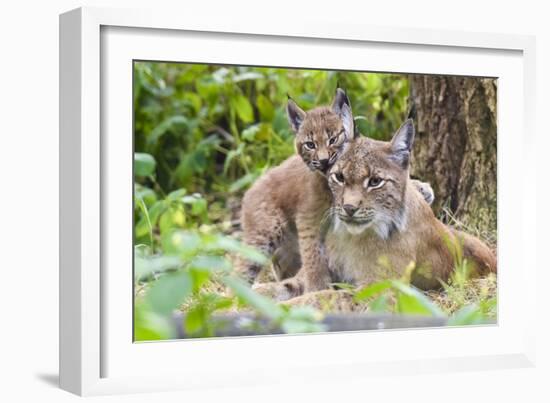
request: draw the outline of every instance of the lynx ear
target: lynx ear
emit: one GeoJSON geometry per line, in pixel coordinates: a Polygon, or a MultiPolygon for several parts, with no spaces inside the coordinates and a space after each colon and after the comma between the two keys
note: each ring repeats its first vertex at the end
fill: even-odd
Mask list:
{"type": "Polygon", "coordinates": [[[333,100],[331,108],[333,112],[339,115],[342,120],[347,139],[351,139],[355,136],[354,123],[350,100],[344,90],[340,88],[337,88],[336,91],[334,100],[333,100]]]}
{"type": "Polygon", "coordinates": [[[345,132],[346,137],[349,141],[350,140],[357,136],[356,135],[354,128],[354,121],[351,109],[347,104],[344,104],[341,111],[340,116],[342,120],[343,125],[345,132]]]}
{"type": "Polygon", "coordinates": [[[333,100],[331,108],[335,113],[340,115],[342,112],[342,108],[346,105],[348,106],[351,111],[351,104],[349,99],[347,95],[343,89],[341,88],[337,88],[336,91],[335,96],[333,100]]]}
{"type": "Polygon", "coordinates": [[[296,103],[296,102],[289,97],[287,104],[287,115],[290,126],[294,133],[298,132],[301,125],[305,118],[306,114],[296,103]]]}
{"type": "Polygon", "coordinates": [[[415,134],[414,125],[412,119],[407,119],[398,130],[391,140],[391,159],[398,163],[402,168],[406,169],[408,166],[415,134]]]}

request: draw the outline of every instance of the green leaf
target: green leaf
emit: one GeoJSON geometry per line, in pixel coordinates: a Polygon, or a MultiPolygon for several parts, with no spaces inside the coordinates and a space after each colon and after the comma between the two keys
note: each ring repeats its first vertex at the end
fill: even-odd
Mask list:
{"type": "Polygon", "coordinates": [[[488,319],[495,317],[496,317],[497,313],[497,299],[496,297],[492,297],[486,300],[481,300],[479,303],[480,312],[482,312],[484,316],[488,319]]]}
{"type": "Polygon", "coordinates": [[[192,334],[197,332],[201,330],[205,325],[205,319],[206,315],[202,306],[203,305],[196,306],[186,313],[185,320],[185,329],[188,334],[192,334]]]}
{"type": "Polygon", "coordinates": [[[194,203],[192,204],[192,208],[191,212],[195,215],[200,216],[204,215],[207,211],[207,203],[205,199],[203,198],[196,198],[194,203]]]}
{"type": "Polygon", "coordinates": [[[134,153],[134,172],[136,176],[142,176],[142,177],[151,175],[155,172],[156,162],[153,156],[149,154],[145,153],[134,153]]]}
{"type": "Polygon", "coordinates": [[[229,276],[223,279],[223,282],[244,302],[248,305],[254,308],[263,315],[273,320],[280,320],[284,314],[284,310],[272,300],[253,291],[249,286],[249,285],[237,277],[229,276]]]}
{"type": "Polygon", "coordinates": [[[392,287],[392,283],[389,281],[382,281],[380,282],[374,283],[367,286],[355,293],[354,297],[355,301],[362,301],[377,295],[384,291],[388,290],[392,287]]]}
{"type": "Polygon", "coordinates": [[[415,288],[406,284],[396,280],[391,280],[392,287],[398,291],[397,296],[397,310],[399,313],[437,316],[445,316],[441,309],[424,294],[415,288]]]}
{"type": "Polygon", "coordinates": [[[202,101],[201,97],[194,93],[190,92],[186,92],[183,97],[183,99],[189,103],[193,108],[195,113],[198,114],[202,106],[202,101]]]}
{"type": "Polygon", "coordinates": [[[448,326],[459,326],[481,324],[486,323],[486,319],[482,313],[477,305],[472,304],[466,306],[462,308],[458,311],[453,314],[449,319],[447,323],[448,326]]]}
{"type": "Polygon", "coordinates": [[[136,223],[134,231],[135,237],[137,239],[141,239],[141,238],[149,235],[150,234],[151,226],[150,222],[147,217],[146,215],[143,215],[140,220],[136,223]]]}
{"type": "Polygon", "coordinates": [[[172,116],[164,120],[158,125],[153,129],[147,138],[147,142],[150,144],[156,144],[162,136],[163,136],[168,132],[174,130],[181,130],[183,129],[187,132],[189,129],[189,124],[188,119],[184,116],[179,115],[175,116],[172,116]]]}
{"type": "Polygon", "coordinates": [[[135,183],[134,188],[134,194],[135,198],[140,199],[142,199],[147,206],[151,205],[157,201],[157,197],[155,192],[151,189],[145,186],[135,183]]]}
{"type": "MultiPolygon", "coordinates": [[[[256,138],[256,134],[260,131],[260,124],[256,124],[250,126],[242,131],[241,135],[242,139],[252,142],[257,139],[256,138]]],[[[242,153],[242,148],[241,150],[237,149],[236,151],[235,149],[235,153],[239,153],[238,152],[242,153]]]]}
{"type": "Polygon", "coordinates": [[[149,306],[142,302],[135,304],[134,315],[134,341],[138,342],[141,341],[165,340],[173,337],[173,328],[169,319],[163,316],[160,316],[151,311],[149,306]]]}
{"type": "Polygon", "coordinates": [[[147,207],[142,199],[138,198],[134,201],[142,214],[142,218],[138,224],[134,229],[135,238],[139,238],[144,236],[149,235],[150,246],[153,247],[153,239],[152,226],[149,215],[147,207]]]}
{"type": "Polygon", "coordinates": [[[188,271],[181,271],[176,273],[164,275],[158,280],[153,283],[146,296],[148,302],[154,312],[161,315],[168,315],[174,310],[191,294],[193,287],[192,277],[188,271]]]}
{"type": "Polygon", "coordinates": [[[245,123],[251,123],[254,119],[253,109],[252,106],[246,97],[242,95],[238,95],[231,99],[232,107],[236,110],[237,114],[241,120],[245,123]]]}
{"type": "Polygon", "coordinates": [[[159,222],[159,226],[161,234],[165,234],[171,231],[176,228],[183,228],[186,222],[186,218],[185,211],[182,205],[171,205],[164,211],[160,217],[159,222]]]}
{"type": "Polygon", "coordinates": [[[219,145],[220,141],[217,135],[211,135],[204,139],[203,139],[194,147],[181,152],[180,161],[174,175],[183,184],[195,183],[196,175],[204,173],[208,166],[211,162],[209,158],[211,154],[216,148],[219,145]]]}
{"type": "Polygon", "coordinates": [[[152,250],[150,246],[151,245],[143,244],[135,244],[134,247],[134,256],[144,258],[151,256],[152,250]]]}
{"type": "Polygon", "coordinates": [[[273,105],[269,99],[265,95],[261,94],[257,96],[256,102],[257,106],[260,113],[260,116],[263,121],[272,121],[275,115],[275,111],[273,105]]]}
{"type": "Polygon", "coordinates": [[[220,256],[197,256],[192,260],[190,264],[190,268],[203,271],[216,272],[229,272],[231,269],[231,264],[224,258],[220,256]]]}
{"type": "Polygon", "coordinates": [[[211,238],[205,245],[206,249],[214,251],[219,250],[236,253],[248,260],[261,264],[266,264],[270,261],[266,256],[256,249],[240,242],[233,238],[219,235],[211,238]]]}
{"type": "Polygon", "coordinates": [[[251,142],[258,141],[266,141],[270,139],[272,135],[272,128],[270,123],[262,123],[249,126],[248,128],[242,131],[241,136],[244,140],[251,142]]]}
{"type": "Polygon", "coordinates": [[[258,177],[259,173],[255,173],[250,173],[245,175],[236,181],[232,183],[230,187],[229,186],[229,191],[230,193],[234,193],[252,184],[255,180],[258,177]]]}
{"type": "Polygon", "coordinates": [[[178,257],[172,256],[141,257],[136,255],[134,261],[134,277],[138,280],[145,278],[154,272],[157,273],[163,272],[167,270],[176,268],[181,265],[181,261],[178,257]]]}
{"type": "Polygon", "coordinates": [[[199,234],[192,232],[179,230],[167,233],[162,238],[162,246],[165,253],[170,254],[179,255],[182,259],[194,256],[200,249],[202,245],[202,241],[199,234]]]}
{"type": "Polygon", "coordinates": [[[398,313],[409,315],[420,315],[431,316],[432,314],[430,310],[413,296],[401,293],[398,293],[396,297],[396,309],[398,313]]]}
{"type": "Polygon", "coordinates": [[[191,205],[191,213],[197,216],[205,216],[204,218],[208,218],[205,215],[207,211],[207,203],[205,199],[199,194],[195,193],[196,194],[182,197],[181,201],[185,204],[191,205]]]}
{"type": "Polygon", "coordinates": [[[366,90],[367,90],[369,94],[376,94],[383,90],[382,80],[378,74],[368,74],[366,84],[366,90]]]}
{"type": "Polygon", "coordinates": [[[157,223],[160,216],[165,210],[167,207],[167,205],[164,200],[162,200],[153,204],[149,210],[149,217],[151,225],[154,227],[157,223]]]}
{"type": "Polygon", "coordinates": [[[219,101],[219,94],[222,88],[218,83],[211,79],[213,78],[206,76],[201,76],[196,82],[196,88],[199,95],[204,99],[212,106],[214,101],[219,101]]]}
{"type": "MultiPolygon", "coordinates": [[[[236,149],[231,149],[227,154],[224,163],[223,174],[226,175],[233,160],[238,157],[242,156],[245,147],[245,143],[241,143],[236,149]]],[[[246,130],[241,133],[244,137],[246,130]]]]}
{"type": "Polygon", "coordinates": [[[233,299],[215,294],[210,294],[212,298],[211,304],[213,308],[213,310],[222,310],[230,308],[233,304],[233,299]]]}
{"type": "Polygon", "coordinates": [[[387,312],[390,310],[389,299],[387,295],[380,295],[380,296],[371,301],[368,305],[370,311],[373,312],[387,312]]]}
{"type": "Polygon", "coordinates": [[[158,221],[160,215],[164,212],[166,208],[166,204],[163,200],[155,202],[147,212],[144,205],[142,204],[142,200],[138,199],[136,202],[140,208],[142,212],[142,216],[136,224],[135,227],[135,235],[136,239],[149,235],[152,240],[152,233],[153,227],[155,227],[158,221]]]}
{"type": "Polygon", "coordinates": [[[286,110],[284,107],[280,107],[275,110],[274,117],[272,123],[274,131],[278,133],[285,133],[290,134],[290,130],[286,110]]]}
{"type": "Polygon", "coordinates": [[[187,194],[187,190],[184,188],[180,188],[182,189],[178,189],[171,192],[167,195],[166,199],[170,201],[179,201],[187,194]]]}
{"type": "Polygon", "coordinates": [[[206,270],[199,270],[191,268],[190,267],[189,271],[192,277],[193,283],[193,292],[198,293],[205,284],[210,280],[211,272],[210,272],[206,270]]]}

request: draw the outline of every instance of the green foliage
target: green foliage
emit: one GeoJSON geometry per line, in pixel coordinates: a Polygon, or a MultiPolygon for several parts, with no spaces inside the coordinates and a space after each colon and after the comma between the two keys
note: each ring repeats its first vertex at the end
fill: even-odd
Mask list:
{"type": "Polygon", "coordinates": [[[448,326],[458,326],[478,324],[482,324],[486,322],[486,318],[483,313],[477,305],[467,305],[462,308],[450,317],[448,321],[448,326]]]}
{"type": "Polygon", "coordinates": [[[170,339],[173,335],[173,329],[168,317],[156,314],[147,306],[143,302],[138,302],[134,308],[134,341],[150,341],[170,339]]]}
{"type": "MultiPolygon", "coordinates": [[[[215,331],[209,317],[216,312],[226,310],[238,305],[250,308],[272,321],[272,326],[279,326],[288,333],[320,331],[325,329],[319,323],[320,315],[312,309],[295,308],[289,309],[278,305],[269,299],[255,293],[248,285],[232,274],[231,256],[238,256],[265,265],[268,259],[255,249],[243,244],[233,237],[224,235],[218,226],[210,225],[209,208],[207,201],[198,193],[189,194],[185,189],[175,190],[164,196],[136,182],[134,203],[136,221],[135,230],[134,275],[136,289],[145,290],[140,296],[137,292],[135,307],[135,341],[164,339],[171,337],[170,318],[174,311],[183,308],[187,315],[183,325],[187,333],[197,337],[211,337],[215,331]],[[234,294],[229,296],[219,291],[221,284],[234,294]]],[[[155,165],[155,160],[149,156],[135,156],[136,166],[155,185],[155,175],[149,168],[155,165]]]]}
{"type": "Polygon", "coordinates": [[[135,335],[137,341],[169,337],[169,329],[166,325],[174,311],[184,305],[187,316],[183,325],[188,333],[196,337],[211,337],[215,331],[210,316],[218,311],[223,311],[237,305],[251,308],[263,317],[270,319],[273,326],[279,326],[287,333],[323,331],[324,327],[318,323],[321,318],[320,314],[312,309],[282,307],[268,298],[255,293],[244,281],[232,274],[228,253],[234,254],[266,264],[266,258],[253,249],[229,237],[189,231],[174,231],[163,236],[161,242],[163,249],[163,255],[148,255],[147,248],[136,247],[135,255],[136,265],[136,285],[143,284],[143,279],[149,279],[147,292],[137,299],[135,318],[136,322],[135,335]],[[222,295],[214,290],[221,284],[226,285],[233,295],[222,295]]]}
{"type": "Polygon", "coordinates": [[[408,82],[406,77],[388,74],[343,72],[291,69],[146,62],[134,62],[134,103],[135,125],[136,178],[141,185],[151,184],[147,177],[151,174],[151,162],[156,172],[158,190],[167,193],[174,189],[184,188],[192,193],[197,192],[215,199],[223,199],[227,191],[241,193],[268,167],[278,164],[293,153],[293,136],[288,127],[285,110],[288,93],[306,110],[331,102],[337,83],[348,91],[359,128],[365,135],[380,139],[388,139],[403,120],[407,111],[408,82]],[[148,155],[153,156],[156,163],[149,159],[148,155]]]}
{"type": "Polygon", "coordinates": [[[386,280],[371,284],[357,291],[354,295],[355,301],[360,302],[367,300],[371,300],[371,309],[378,312],[383,311],[388,311],[396,313],[412,315],[441,316],[445,316],[439,307],[424,294],[412,286],[400,280],[386,280]],[[384,295],[383,293],[391,294],[395,303],[390,307],[388,295],[384,295]]]}
{"type": "MultiPolygon", "coordinates": [[[[353,297],[356,302],[366,304],[366,308],[372,312],[385,312],[409,315],[418,315],[446,317],[449,326],[470,325],[488,323],[492,322],[496,317],[497,299],[488,289],[487,285],[481,287],[470,280],[471,266],[467,260],[463,258],[461,244],[448,242],[448,246],[452,248],[455,259],[455,269],[448,282],[441,282],[444,292],[440,293],[434,291],[428,294],[419,290],[410,284],[410,277],[416,265],[411,264],[405,271],[401,279],[390,279],[372,283],[354,292],[353,297]]],[[[485,281],[491,286],[494,281],[494,277],[489,276],[485,281]]]]}
{"type": "Polygon", "coordinates": [[[134,172],[136,176],[145,177],[153,174],[156,166],[156,162],[154,158],[150,154],[142,153],[134,153],[134,172]]]}

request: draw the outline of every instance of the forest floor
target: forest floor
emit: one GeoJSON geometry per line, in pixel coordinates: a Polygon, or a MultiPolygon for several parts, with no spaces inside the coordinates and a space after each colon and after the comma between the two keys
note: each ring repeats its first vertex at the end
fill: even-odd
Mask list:
{"type": "MultiPolygon", "coordinates": [[[[451,315],[467,305],[476,304],[476,305],[483,304],[497,296],[497,278],[495,274],[490,274],[485,277],[468,279],[461,281],[455,281],[437,290],[424,291],[424,294],[428,297],[447,315],[451,315]]],[[[292,306],[310,306],[324,313],[329,313],[368,312],[372,310],[368,302],[357,302],[354,297],[355,290],[351,289],[332,289],[309,293],[281,302],[281,304],[292,306]]],[[[390,296],[389,305],[395,303],[390,296]]]]}

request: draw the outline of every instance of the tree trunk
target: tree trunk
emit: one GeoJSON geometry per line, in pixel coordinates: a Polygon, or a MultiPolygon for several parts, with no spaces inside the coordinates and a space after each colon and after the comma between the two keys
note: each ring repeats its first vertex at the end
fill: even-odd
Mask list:
{"type": "Polygon", "coordinates": [[[438,216],[445,216],[444,210],[448,209],[458,220],[483,232],[495,233],[497,217],[497,136],[496,96],[497,86],[496,79],[487,79],[463,77],[414,75],[410,77],[410,89],[417,132],[413,154],[412,175],[431,183],[435,193],[434,210],[438,216]]]}

